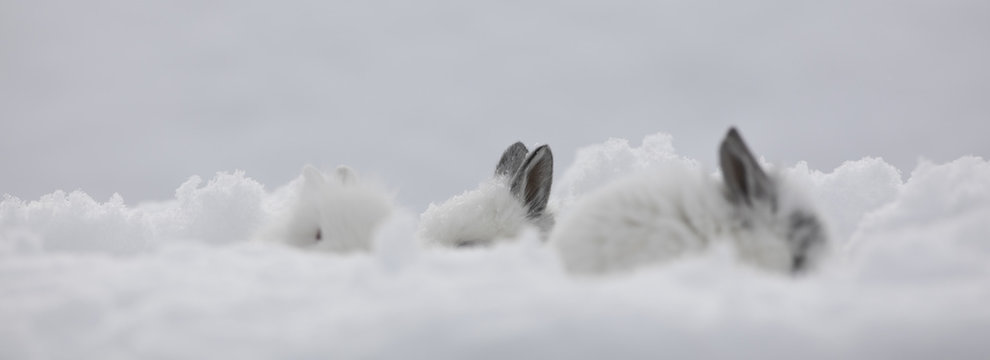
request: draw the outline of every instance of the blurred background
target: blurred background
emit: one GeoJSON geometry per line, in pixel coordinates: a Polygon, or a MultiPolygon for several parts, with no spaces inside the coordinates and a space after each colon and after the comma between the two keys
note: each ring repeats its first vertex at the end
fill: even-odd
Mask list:
{"type": "Polygon", "coordinates": [[[297,176],[304,163],[327,169],[345,163],[398,189],[400,202],[416,211],[475,186],[491,174],[502,150],[514,141],[552,144],[560,177],[578,148],[618,136],[637,144],[646,135],[662,131],[672,134],[678,152],[714,167],[716,146],[728,125],[738,125],[754,150],[771,162],[788,166],[805,159],[811,167],[827,171],[847,160],[876,155],[909,172],[920,157],[944,162],[968,154],[990,156],[990,2],[979,0],[857,0],[817,1],[773,0],[451,1],[423,0],[286,1],[214,0],[130,1],[0,0],[0,192],[31,200],[57,189],[80,189],[101,200],[117,192],[130,204],[168,199],[187,177],[240,169],[272,189],[297,176]]]}

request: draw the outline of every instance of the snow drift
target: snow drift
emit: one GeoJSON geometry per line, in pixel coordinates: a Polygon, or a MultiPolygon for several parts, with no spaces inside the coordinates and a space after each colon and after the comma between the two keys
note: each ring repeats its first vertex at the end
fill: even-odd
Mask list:
{"type": "MultiPolygon", "coordinates": [[[[615,276],[585,277],[565,273],[554,251],[530,231],[517,240],[489,248],[455,249],[420,249],[415,240],[417,214],[399,207],[377,230],[370,253],[334,254],[309,252],[278,244],[248,241],[260,226],[288,209],[299,180],[272,191],[240,172],[218,174],[207,183],[195,176],[178,188],[172,201],[128,207],[118,194],[102,203],[79,191],[57,191],[32,202],[5,196],[0,204],[0,358],[498,358],[644,358],[697,356],[744,358],[982,358],[990,349],[983,336],[990,326],[990,163],[980,157],[965,157],[942,165],[923,161],[906,177],[881,159],[869,158],[848,162],[831,171],[818,171],[802,163],[781,170],[799,182],[817,203],[831,235],[833,253],[816,272],[796,279],[740,265],[724,248],[615,276]]],[[[624,140],[611,140],[581,150],[554,187],[551,203],[563,213],[574,200],[622,175],[673,161],[695,163],[676,154],[670,136],[657,133],[635,148],[624,140]]]]}

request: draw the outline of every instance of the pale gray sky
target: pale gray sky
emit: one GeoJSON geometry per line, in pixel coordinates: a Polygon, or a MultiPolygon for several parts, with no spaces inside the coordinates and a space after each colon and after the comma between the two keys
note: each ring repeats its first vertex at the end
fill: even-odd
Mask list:
{"type": "Polygon", "coordinates": [[[118,191],[128,203],[166,199],[191,174],[210,178],[215,171],[241,169],[271,188],[287,183],[308,162],[327,169],[342,163],[375,175],[399,190],[402,203],[416,210],[469,188],[490,174],[503,148],[514,141],[552,144],[560,176],[579,147],[619,136],[637,143],[646,135],[661,131],[672,134],[679,152],[713,166],[716,145],[728,124],[738,125],[755,150],[772,162],[787,165],[806,159],[816,169],[829,170],[847,160],[879,155],[908,172],[920,156],[943,162],[967,154],[990,155],[990,2],[955,0],[924,1],[850,0],[824,2],[783,0],[725,1],[383,1],[135,1],[0,0],[0,192],[31,200],[56,189],[81,189],[101,200],[118,191]]]}

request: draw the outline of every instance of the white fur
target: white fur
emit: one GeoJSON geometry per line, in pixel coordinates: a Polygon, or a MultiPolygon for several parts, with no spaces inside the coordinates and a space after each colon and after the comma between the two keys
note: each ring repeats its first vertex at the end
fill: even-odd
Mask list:
{"type": "Polygon", "coordinates": [[[281,242],[305,249],[343,253],[370,250],[375,230],[389,216],[393,207],[391,199],[382,189],[375,185],[360,181],[354,171],[346,167],[339,167],[333,176],[325,176],[310,165],[303,170],[302,180],[297,186],[296,197],[286,213],[278,217],[274,223],[265,230],[261,236],[264,240],[281,242]],[[320,239],[315,238],[318,230],[320,234],[320,239]]]}
{"type": "Polygon", "coordinates": [[[440,205],[431,204],[420,218],[420,228],[418,236],[426,245],[458,246],[473,245],[489,245],[499,241],[513,239],[529,224],[526,219],[527,211],[521,201],[512,194],[505,178],[499,177],[480,184],[478,188],[454,197],[440,205]]]}
{"type": "Polygon", "coordinates": [[[661,263],[684,255],[703,251],[717,242],[728,242],[741,260],[761,267],[788,272],[792,263],[792,252],[787,241],[787,228],[783,218],[803,202],[788,188],[781,188],[778,212],[760,208],[742,208],[731,203],[725,196],[723,184],[701,171],[682,165],[671,163],[656,172],[628,177],[612,183],[578,201],[561,219],[551,235],[550,241],[557,249],[567,269],[577,273],[603,273],[628,270],[648,264],[661,263]]]}

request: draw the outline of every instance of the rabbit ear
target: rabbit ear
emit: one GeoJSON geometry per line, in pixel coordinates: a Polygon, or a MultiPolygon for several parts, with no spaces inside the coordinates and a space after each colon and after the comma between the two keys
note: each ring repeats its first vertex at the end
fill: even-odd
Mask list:
{"type": "Polygon", "coordinates": [[[533,217],[541,215],[546,208],[552,184],[553,170],[553,158],[551,150],[546,144],[539,147],[530,154],[513,178],[511,185],[511,192],[524,203],[528,211],[528,216],[533,217]]]}
{"type": "Polygon", "coordinates": [[[720,147],[720,164],[723,176],[731,198],[737,202],[744,202],[749,205],[753,205],[754,201],[769,201],[772,205],[775,197],[773,184],[749,150],[738,131],[733,126],[728,132],[720,147]]]}
{"type": "Polygon", "coordinates": [[[326,181],[324,177],[320,171],[311,165],[306,165],[303,170],[303,174],[304,182],[307,187],[320,187],[324,185],[326,181]]]}
{"type": "Polygon", "coordinates": [[[338,181],[342,184],[346,185],[351,184],[355,182],[357,177],[353,169],[345,165],[342,165],[337,167],[335,171],[335,175],[338,181]]]}
{"type": "Polygon", "coordinates": [[[496,167],[495,176],[505,176],[509,177],[514,176],[519,169],[528,154],[528,150],[522,142],[516,142],[510,146],[504,151],[502,156],[496,167]]]}

